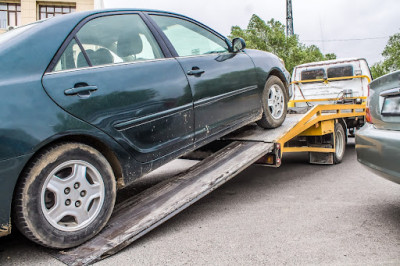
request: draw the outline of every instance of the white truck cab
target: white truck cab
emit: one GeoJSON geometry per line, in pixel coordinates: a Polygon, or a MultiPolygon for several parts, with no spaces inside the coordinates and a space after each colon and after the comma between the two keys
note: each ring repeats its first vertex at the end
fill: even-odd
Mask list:
{"type": "Polygon", "coordinates": [[[334,104],[341,100],[341,103],[349,102],[353,103],[357,101],[365,101],[368,94],[368,85],[371,80],[371,75],[369,67],[366,60],[362,58],[350,58],[346,59],[340,59],[308,63],[294,67],[292,78],[292,95],[290,105],[298,107],[309,105],[313,102],[334,104]]]}
{"type": "MultiPolygon", "coordinates": [[[[362,58],[350,58],[346,59],[340,59],[308,63],[296,66],[293,71],[291,86],[292,96],[287,106],[294,111],[298,108],[309,108],[318,104],[356,104],[365,105],[368,94],[368,86],[371,81],[371,73],[366,60],[362,58]]],[[[350,136],[354,135],[355,130],[359,129],[365,122],[364,116],[343,118],[341,121],[343,128],[347,131],[350,136]]]]}

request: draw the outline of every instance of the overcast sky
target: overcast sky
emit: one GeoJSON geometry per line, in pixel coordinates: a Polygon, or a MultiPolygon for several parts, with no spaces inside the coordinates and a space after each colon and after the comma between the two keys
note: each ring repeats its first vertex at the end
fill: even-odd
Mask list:
{"type": "MultiPolygon", "coordinates": [[[[301,42],[308,45],[315,44],[320,48],[323,53],[335,53],[339,58],[350,57],[361,57],[366,58],[370,65],[383,59],[381,55],[390,35],[400,32],[400,21],[399,17],[400,5],[400,0],[292,0],[293,6],[294,31],[299,37],[301,42]]],[[[230,33],[231,26],[237,25],[245,29],[253,13],[267,21],[272,18],[286,24],[286,0],[212,0],[191,1],[171,0],[144,0],[140,1],[130,0],[104,0],[105,8],[122,7],[155,9],[175,12],[189,16],[203,23],[226,36],[230,33]]]]}

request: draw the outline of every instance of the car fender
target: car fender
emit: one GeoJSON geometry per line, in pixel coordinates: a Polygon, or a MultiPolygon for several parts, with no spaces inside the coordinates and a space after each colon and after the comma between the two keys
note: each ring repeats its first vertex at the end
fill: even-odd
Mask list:
{"type": "Polygon", "coordinates": [[[274,54],[262,51],[250,49],[244,49],[245,53],[251,58],[255,66],[256,71],[258,80],[258,87],[263,88],[267,79],[268,79],[270,75],[275,75],[279,77],[282,81],[287,89],[288,95],[290,98],[292,94],[289,88],[290,78],[290,74],[285,68],[280,59],[274,54]]]}

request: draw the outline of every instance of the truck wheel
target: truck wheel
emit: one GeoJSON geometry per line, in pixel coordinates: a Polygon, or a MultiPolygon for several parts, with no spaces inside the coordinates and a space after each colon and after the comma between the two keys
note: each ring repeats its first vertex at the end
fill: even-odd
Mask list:
{"type": "Polygon", "coordinates": [[[267,81],[264,88],[262,95],[262,102],[263,114],[261,119],[257,123],[260,127],[267,128],[275,128],[281,125],[285,119],[287,111],[287,94],[284,86],[282,82],[279,78],[275,76],[271,76],[267,81]]]}
{"type": "Polygon", "coordinates": [[[342,125],[339,123],[335,123],[334,129],[335,133],[334,135],[335,137],[335,145],[334,160],[334,164],[337,164],[341,162],[344,156],[346,145],[346,134],[344,130],[342,125]]]}
{"type": "Polygon", "coordinates": [[[39,154],[31,163],[22,176],[17,188],[14,203],[14,217],[17,227],[27,238],[44,246],[55,248],[68,248],[76,246],[88,240],[98,233],[106,224],[112,212],[116,196],[116,183],[111,166],[101,153],[87,145],[76,143],[62,143],[49,148],[39,154]]]}

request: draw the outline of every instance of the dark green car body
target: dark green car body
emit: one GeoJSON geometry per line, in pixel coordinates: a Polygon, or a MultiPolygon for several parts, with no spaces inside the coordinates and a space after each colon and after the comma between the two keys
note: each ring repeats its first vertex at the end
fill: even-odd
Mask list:
{"type": "Polygon", "coordinates": [[[397,71],[375,80],[370,84],[370,93],[368,101],[368,108],[367,115],[370,121],[363,126],[356,134],[356,148],[358,161],[366,166],[375,173],[400,185],[400,166],[399,162],[400,156],[400,71],[397,71]]]}
{"type": "Polygon", "coordinates": [[[195,148],[210,142],[246,124],[256,121],[262,115],[261,94],[267,79],[272,75],[278,76],[287,87],[289,74],[277,57],[269,53],[252,50],[244,50],[233,54],[232,44],[224,37],[200,23],[184,16],[165,12],[132,10],[103,10],[70,14],[23,27],[0,36],[0,89],[2,96],[0,100],[0,214],[1,236],[10,231],[10,214],[14,190],[21,175],[38,153],[54,144],[65,141],[81,142],[99,150],[110,163],[120,187],[195,148]],[[132,14],[141,19],[153,36],[161,52],[161,58],[154,60],[145,60],[132,63],[108,64],[55,71],[55,66],[71,41],[86,23],[100,17],[132,14]],[[152,15],[179,18],[199,26],[226,43],[229,51],[198,56],[180,56],[151,17],[152,15]],[[188,74],[194,65],[206,71],[202,74],[188,74]],[[78,84],[93,90],[83,92],[78,84]]]}

